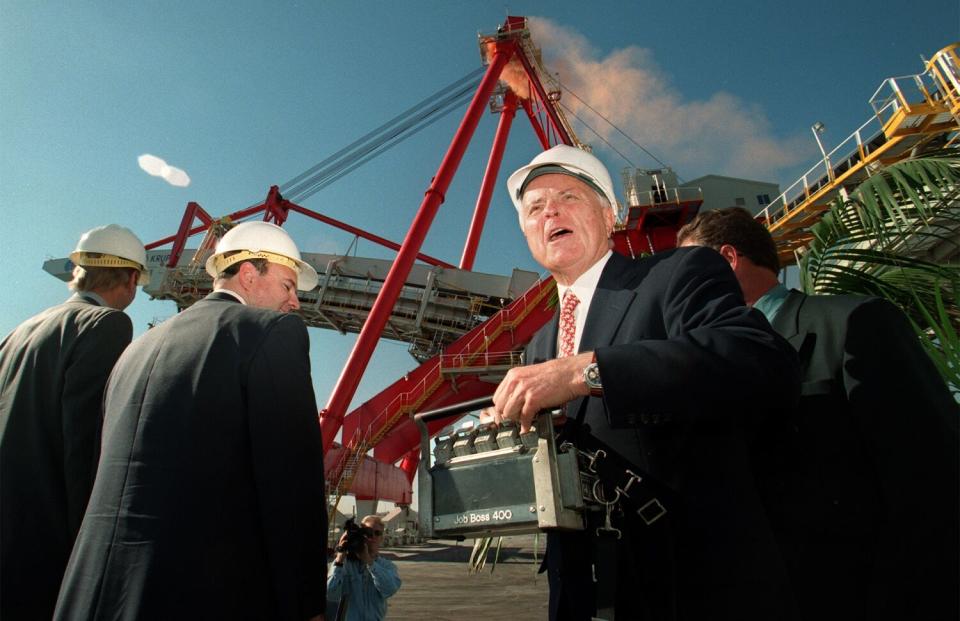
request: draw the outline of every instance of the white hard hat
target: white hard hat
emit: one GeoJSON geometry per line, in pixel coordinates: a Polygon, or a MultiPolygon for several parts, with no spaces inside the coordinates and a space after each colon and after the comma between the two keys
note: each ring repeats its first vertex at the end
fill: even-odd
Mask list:
{"type": "Polygon", "coordinates": [[[128,267],[137,269],[140,273],[138,284],[145,285],[149,283],[149,273],[146,268],[146,252],[143,244],[137,236],[127,228],[114,224],[93,228],[82,235],[75,249],[69,256],[74,264],[85,267],[102,267],[115,268],[128,267]]]}
{"type": "Polygon", "coordinates": [[[272,263],[288,267],[298,273],[297,289],[307,291],[311,290],[317,285],[318,279],[316,270],[302,260],[299,250],[287,232],[277,225],[262,221],[251,221],[239,224],[230,230],[219,240],[214,253],[207,260],[205,266],[207,271],[214,279],[229,266],[249,259],[264,259],[272,263]],[[223,254],[236,252],[225,258],[223,254]]]}
{"type": "Polygon", "coordinates": [[[600,192],[609,202],[616,220],[619,211],[611,178],[605,166],[593,155],[582,149],[566,145],[558,145],[537,155],[530,163],[511,174],[507,181],[507,187],[516,209],[520,212],[522,194],[528,181],[542,174],[556,173],[569,175],[579,179],[600,192]],[[536,169],[543,169],[537,174],[531,175],[536,169]]]}

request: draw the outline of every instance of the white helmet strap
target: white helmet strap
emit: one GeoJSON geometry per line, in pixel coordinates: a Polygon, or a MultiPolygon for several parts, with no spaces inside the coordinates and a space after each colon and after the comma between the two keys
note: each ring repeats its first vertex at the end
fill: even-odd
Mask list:
{"type": "Polygon", "coordinates": [[[270,252],[265,251],[253,252],[246,250],[241,250],[229,256],[220,255],[214,258],[214,265],[218,274],[222,274],[226,269],[233,265],[243,261],[255,259],[263,259],[269,262],[288,267],[299,274],[300,270],[299,264],[294,260],[288,257],[270,252]]]}

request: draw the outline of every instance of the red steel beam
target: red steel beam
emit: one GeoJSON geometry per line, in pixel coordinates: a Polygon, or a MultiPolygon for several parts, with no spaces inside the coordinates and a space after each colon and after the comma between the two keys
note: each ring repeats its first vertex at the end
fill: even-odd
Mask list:
{"type": "Polygon", "coordinates": [[[546,134],[539,119],[533,110],[531,102],[528,100],[523,100],[522,105],[539,140],[544,150],[548,149],[551,147],[548,136],[546,134]]]}
{"type": "Polygon", "coordinates": [[[273,223],[279,226],[283,225],[288,215],[289,207],[292,203],[283,198],[279,191],[278,186],[274,185],[270,187],[264,206],[265,208],[264,221],[273,223]]]}
{"type": "Polygon", "coordinates": [[[472,270],[482,232],[502,160],[507,140],[516,110],[517,99],[514,93],[508,90],[504,98],[504,105],[491,149],[486,170],[482,182],[475,209],[459,266],[463,270],[472,270]]]}
{"type": "MultiPolygon", "coordinates": [[[[453,376],[443,374],[444,366],[454,366],[459,353],[469,357],[478,352],[477,345],[484,341],[484,352],[474,360],[481,362],[489,355],[491,362],[501,360],[511,351],[518,351],[531,340],[534,334],[556,314],[555,287],[552,277],[534,284],[523,296],[514,300],[504,309],[445,348],[440,356],[415,369],[373,398],[350,413],[344,424],[344,437],[352,437],[358,432],[365,434],[367,429],[376,434],[385,421],[385,407],[401,394],[406,392],[409,402],[420,402],[421,393],[416,392],[418,386],[426,385],[430,375],[439,372],[443,383],[421,402],[418,410],[423,411],[479,397],[492,395],[497,385],[487,381],[482,371],[453,376]],[[497,326],[503,327],[494,338],[497,326]],[[539,302],[533,305],[534,298],[539,298],[539,302]]],[[[374,457],[385,463],[394,463],[420,444],[420,431],[411,417],[402,417],[374,449],[374,457]]],[[[427,426],[431,437],[452,421],[448,419],[429,422],[427,426]]]]}
{"type": "MultiPolygon", "coordinates": [[[[295,211],[319,221],[390,249],[398,251],[402,248],[399,244],[340,221],[303,207],[291,202],[280,195],[278,186],[274,185],[269,189],[267,199],[264,203],[237,211],[221,218],[222,221],[234,221],[242,219],[262,211],[266,212],[264,219],[281,225],[285,222],[288,211],[295,211]]],[[[175,267],[185,246],[187,238],[207,230],[214,220],[211,216],[196,203],[191,201],[186,208],[178,233],[173,235],[145,245],[147,251],[171,242],[175,243],[167,267],[175,267]],[[196,216],[203,223],[197,227],[189,228],[196,216]]],[[[445,268],[455,268],[451,264],[422,253],[417,253],[416,258],[428,264],[445,268]]]]}
{"type": "Polygon", "coordinates": [[[421,458],[421,448],[418,446],[403,457],[400,463],[399,467],[403,472],[408,482],[412,483],[417,472],[419,463],[421,458]]]}
{"type": "MultiPolygon", "coordinates": [[[[186,208],[180,225],[177,232],[174,237],[171,253],[167,263],[167,267],[175,267],[186,245],[187,238],[191,235],[190,228],[195,218],[199,218],[204,228],[208,227],[212,224],[213,220],[201,206],[195,202],[189,202],[186,208]]],[[[151,249],[161,244],[153,244],[147,245],[145,249],[151,249]]]]}
{"type": "MultiPolygon", "coordinates": [[[[240,220],[265,210],[267,207],[266,202],[262,204],[243,209],[223,217],[218,220],[229,221],[240,220]]],[[[178,233],[144,245],[147,250],[153,249],[174,241],[180,234],[179,230],[178,233]]],[[[210,222],[196,227],[190,228],[184,238],[185,239],[208,229],[210,222]]]]}
{"type": "Polygon", "coordinates": [[[516,40],[497,41],[494,55],[473,99],[429,188],[399,252],[385,280],[326,406],[319,414],[324,448],[330,447],[341,426],[347,408],[355,393],[360,381],[425,237],[476,128],[494,88],[505,65],[517,49],[516,40]]]}
{"type": "MultiPolygon", "coordinates": [[[[353,234],[367,240],[397,251],[401,250],[401,245],[397,243],[359,229],[353,226],[298,205],[297,204],[288,202],[289,209],[353,234]]],[[[416,258],[430,265],[446,268],[453,268],[456,266],[422,253],[417,253],[416,258]]]]}
{"type": "Polygon", "coordinates": [[[550,120],[554,130],[564,144],[571,145],[573,144],[572,140],[566,129],[560,121],[555,108],[550,101],[548,96],[534,69],[526,55],[521,52],[518,57],[526,72],[530,82],[533,86],[550,120]]]}

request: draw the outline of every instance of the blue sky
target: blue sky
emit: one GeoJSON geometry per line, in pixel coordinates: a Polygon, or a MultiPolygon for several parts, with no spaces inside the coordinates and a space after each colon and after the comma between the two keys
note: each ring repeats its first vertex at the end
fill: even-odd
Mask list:
{"type": "MultiPolygon", "coordinates": [[[[549,66],[569,88],[688,180],[712,172],[789,184],[818,157],[810,127],[816,120],[826,124],[825,146],[839,143],[870,116],[867,101],[884,78],[920,72],[921,60],[960,37],[960,4],[955,0],[916,0],[910,7],[889,1],[723,2],[513,2],[508,4],[447,1],[204,2],[172,0],[127,3],[0,0],[0,201],[4,223],[0,233],[1,334],[6,334],[25,318],[67,297],[65,285],[40,270],[45,258],[67,256],[82,231],[111,221],[129,226],[147,243],[175,233],[187,201],[196,201],[216,217],[262,201],[270,185],[281,184],[480,64],[476,35],[494,31],[507,14],[536,16],[534,33],[549,66]],[[150,152],[187,172],[193,183],[184,189],[142,172],[136,157],[150,152]]],[[[463,114],[458,111],[306,201],[303,206],[400,242],[463,114]]],[[[514,267],[539,271],[529,258],[502,182],[508,172],[530,160],[538,148],[523,116],[515,122],[475,269],[505,275],[514,267]]],[[[489,113],[484,118],[422,251],[455,264],[459,259],[496,121],[489,113]]],[[[355,338],[312,328],[312,359],[318,407],[325,405],[355,338]]],[[[365,400],[415,364],[402,345],[383,341],[360,387],[356,401],[365,400]]],[[[352,237],[294,214],[286,224],[304,251],[344,252],[352,237]]],[[[150,320],[171,317],[174,306],[140,296],[128,310],[140,335],[150,320]]],[[[578,113],[640,168],[657,165],[582,108],[578,113]]],[[[580,124],[579,133],[616,174],[626,163],[580,124]]],[[[388,257],[385,251],[361,241],[358,255],[388,257]]]]}

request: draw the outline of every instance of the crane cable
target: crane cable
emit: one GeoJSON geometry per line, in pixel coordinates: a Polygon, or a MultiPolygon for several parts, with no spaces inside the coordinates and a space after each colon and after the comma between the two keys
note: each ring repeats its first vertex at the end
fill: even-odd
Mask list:
{"type": "Polygon", "coordinates": [[[567,113],[579,121],[585,127],[589,130],[598,138],[606,144],[609,148],[615,152],[633,168],[637,168],[636,166],[627,156],[617,149],[596,130],[583,119],[574,112],[569,107],[558,101],[558,105],[567,113]]]}
{"type": "Polygon", "coordinates": [[[444,117],[466,100],[470,98],[478,85],[484,68],[480,67],[434,93],[385,123],[280,186],[283,195],[292,200],[304,200],[353,170],[444,117]]]}
{"type": "MultiPolygon", "coordinates": [[[[590,105],[567,86],[560,81],[556,76],[553,76],[559,86],[591,111],[598,116],[620,134],[655,161],[663,168],[670,168],[665,163],[631,137],[600,112],[590,105]]],[[[617,150],[595,130],[580,117],[573,113],[567,106],[563,106],[566,111],[576,118],[615,151],[632,166],[636,168],[624,155],[617,150]]],[[[685,181],[678,175],[678,180],[685,181]]]]}
{"type": "MultiPolygon", "coordinates": [[[[388,121],[281,185],[279,190],[290,200],[303,201],[359,167],[443,118],[471,98],[484,72],[485,67],[480,67],[435,92],[388,121]]],[[[666,169],[666,164],[622,130],[563,83],[556,79],[558,85],[642,151],[666,169]]],[[[556,102],[568,113],[575,118],[632,167],[636,168],[635,164],[581,117],[566,105],[556,102]]]]}
{"type": "Polygon", "coordinates": [[[371,140],[355,146],[350,152],[317,171],[311,176],[288,191],[288,196],[292,199],[302,200],[311,196],[328,185],[391,148],[400,142],[416,134],[444,117],[470,99],[478,83],[466,84],[462,89],[449,95],[420,113],[413,116],[371,140]]]}

